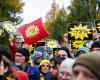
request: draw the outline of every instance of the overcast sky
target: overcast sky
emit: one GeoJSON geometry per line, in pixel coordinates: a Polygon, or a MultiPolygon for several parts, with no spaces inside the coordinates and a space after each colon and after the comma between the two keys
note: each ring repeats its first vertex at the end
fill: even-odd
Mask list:
{"type": "MultiPolygon", "coordinates": [[[[25,4],[23,8],[23,14],[22,12],[21,16],[24,20],[22,24],[20,25],[23,25],[31,22],[41,17],[42,17],[44,23],[45,20],[45,16],[50,9],[51,9],[51,5],[53,1],[54,0],[23,0],[25,4]]],[[[55,0],[56,2],[59,6],[60,8],[63,4],[66,9],[67,9],[67,8],[70,4],[71,0],[55,0]]]]}

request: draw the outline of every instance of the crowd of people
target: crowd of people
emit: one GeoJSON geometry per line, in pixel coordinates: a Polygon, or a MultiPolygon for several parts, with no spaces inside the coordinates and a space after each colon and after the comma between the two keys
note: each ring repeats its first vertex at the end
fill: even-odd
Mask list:
{"type": "MultiPolygon", "coordinates": [[[[100,78],[100,62],[99,64],[100,58],[100,52],[99,54],[100,48],[100,42],[99,40],[95,40],[91,45],[91,47],[89,50],[88,48],[84,46],[79,48],[73,56],[71,52],[70,45],[68,44],[66,44],[68,40],[65,37],[69,36],[67,35],[68,34],[64,35],[64,42],[58,50],[57,55],[58,56],[53,56],[52,52],[51,54],[48,54],[47,58],[44,59],[43,56],[42,52],[36,51],[33,52],[35,53],[31,56],[33,65],[30,65],[29,61],[30,55],[29,51],[25,48],[17,48],[14,54],[12,54],[11,49],[10,50],[9,46],[0,45],[0,80],[99,80],[100,78]],[[52,55],[52,57],[50,56],[52,55]]],[[[47,54],[46,52],[45,54],[47,54]]]]}

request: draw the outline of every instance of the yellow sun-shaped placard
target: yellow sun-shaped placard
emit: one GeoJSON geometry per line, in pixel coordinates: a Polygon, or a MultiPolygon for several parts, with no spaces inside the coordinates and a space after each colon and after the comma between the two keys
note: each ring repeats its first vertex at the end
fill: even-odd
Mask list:
{"type": "Polygon", "coordinates": [[[52,48],[57,48],[58,46],[58,44],[56,40],[51,40],[47,42],[47,47],[52,48]]]}
{"type": "Polygon", "coordinates": [[[76,42],[72,42],[73,47],[77,48],[76,49],[81,47],[85,44],[84,41],[74,41],[76,42]]]}
{"type": "Polygon", "coordinates": [[[22,44],[21,48],[26,48],[27,50],[29,45],[27,44],[26,44],[22,44]]]}
{"type": "Polygon", "coordinates": [[[88,34],[91,34],[90,30],[92,29],[88,29],[87,25],[83,26],[82,25],[81,23],[79,26],[74,26],[74,28],[70,28],[71,31],[68,33],[71,34],[71,37],[75,37],[75,39],[79,39],[78,38],[82,40],[86,37],[87,38],[88,38],[88,34]]]}
{"type": "Polygon", "coordinates": [[[4,28],[9,32],[12,33],[16,33],[17,31],[18,30],[14,27],[16,26],[11,25],[13,24],[5,23],[3,27],[4,28]]]}
{"type": "Polygon", "coordinates": [[[31,45],[29,45],[28,48],[29,52],[32,52],[34,49],[35,48],[31,45]]]}
{"type": "Polygon", "coordinates": [[[96,24],[99,26],[97,27],[99,30],[100,32],[100,23],[96,24]]]}
{"type": "Polygon", "coordinates": [[[36,36],[38,33],[39,35],[39,28],[36,26],[33,25],[28,27],[27,28],[25,32],[26,32],[26,37],[30,38],[36,36]]]}

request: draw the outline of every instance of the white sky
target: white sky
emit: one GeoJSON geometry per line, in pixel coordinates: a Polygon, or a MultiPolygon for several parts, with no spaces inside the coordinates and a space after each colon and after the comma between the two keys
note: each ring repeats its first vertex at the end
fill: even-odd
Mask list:
{"type": "MultiPolygon", "coordinates": [[[[54,0],[23,0],[25,4],[23,8],[23,12],[20,16],[24,19],[22,24],[20,25],[23,25],[31,22],[41,17],[42,17],[44,23],[45,20],[45,17],[47,13],[47,11],[48,13],[51,8],[51,5],[53,1],[54,0]]],[[[71,0],[55,0],[56,2],[59,6],[60,8],[63,4],[66,9],[67,9],[67,8],[70,4],[71,0]]]]}

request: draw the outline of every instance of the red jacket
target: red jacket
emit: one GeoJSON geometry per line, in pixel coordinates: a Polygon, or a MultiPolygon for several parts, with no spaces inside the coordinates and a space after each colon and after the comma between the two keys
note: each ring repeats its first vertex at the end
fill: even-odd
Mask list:
{"type": "Polygon", "coordinates": [[[18,80],[29,80],[27,74],[25,72],[21,71],[19,71],[19,70],[15,68],[16,69],[14,69],[17,75],[18,80]]]}

